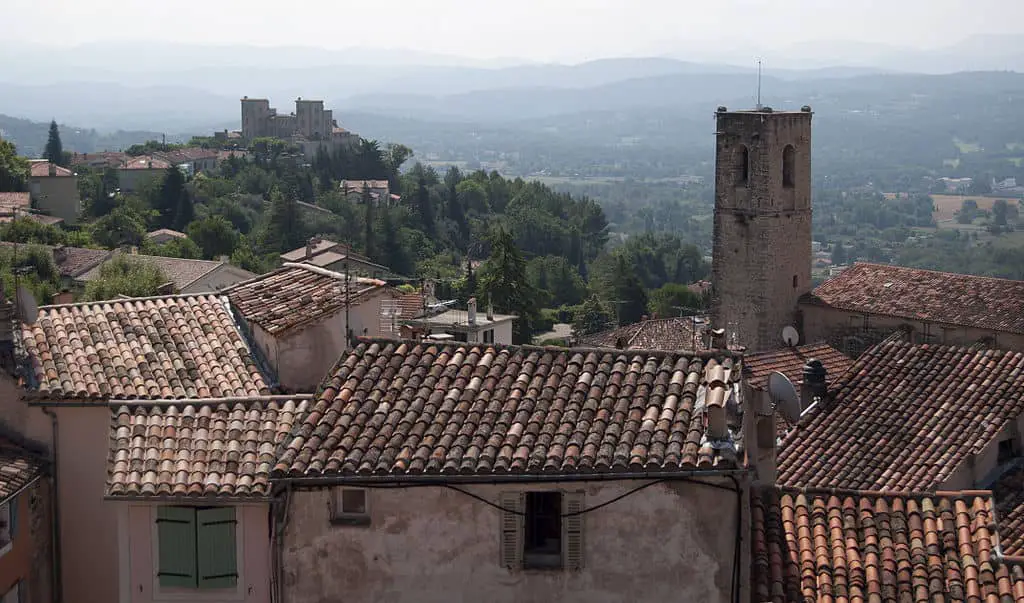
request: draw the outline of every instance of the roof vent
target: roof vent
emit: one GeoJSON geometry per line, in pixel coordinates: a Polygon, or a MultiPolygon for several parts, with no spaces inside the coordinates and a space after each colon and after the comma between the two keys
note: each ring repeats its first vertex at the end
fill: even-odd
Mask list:
{"type": "Polygon", "coordinates": [[[801,387],[801,405],[802,409],[807,409],[814,400],[824,400],[827,392],[827,372],[823,364],[818,359],[810,358],[803,368],[803,379],[801,387]]]}
{"type": "Polygon", "coordinates": [[[809,113],[812,111],[810,106],[809,105],[805,105],[801,107],[801,111],[804,112],[809,113]]]}
{"type": "Polygon", "coordinates": [[[718,107],[717,110],[718,113],[722,113],[727,112],[727,107],[723,105],[718,107]]]}

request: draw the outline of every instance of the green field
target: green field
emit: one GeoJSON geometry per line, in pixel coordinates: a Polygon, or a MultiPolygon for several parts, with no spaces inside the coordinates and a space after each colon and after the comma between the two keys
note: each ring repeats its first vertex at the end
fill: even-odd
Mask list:
{"type": "Polygon", "coordinates": [[[556,176],[531,176],[526,179],[540,182],[548,186],[563,185],[580,185],[584,184],[591,185],[610,185],[624,181],[625,177],[588,177],[556,176]]]}
{"type": "Polygon", "coordinates": [[[953,141],[957,147],[962,154],[966,154],[979,152],[981,149],[980,144],[963,141],[955,137],[953,141]]]}
{"type": "Polygon", "coordinates": [[[955,169],[955,168],[959,167],[960,161],[959,157],[958,159],[947,159],[943,160],[943,165],[947,167],[951,167],[955,169]]]}
{"type": "Polygon", "coordinates": [[[1017,167],[1021,167],[1024,162],[1024,157],[1016,157],[1012,158],[1007,158],[1008,161],[1012,163],[1017,167]]]}

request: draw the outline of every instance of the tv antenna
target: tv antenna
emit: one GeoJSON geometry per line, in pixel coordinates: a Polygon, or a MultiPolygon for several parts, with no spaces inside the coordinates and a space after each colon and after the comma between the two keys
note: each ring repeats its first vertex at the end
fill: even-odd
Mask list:
{"type": "Polygon", "coordinates": [[[788,325],[782,329],[782,340],[790,347],[795,347],[799,342],[799,333],[795,327],[788,325]]]}
{"type": "Polygon", "coordinates": [[[756,108],[759,112],[763,107],[761,101],[762,72],[762,63],[761,59],[757,59],[757,77],[756,100],[756,108]]]}
{"type": "Polygon", "coordinates": [[[769,374],[768,385],[768,392],[773,411],[779,411],[789,423],[794,425],[799,421],[801,413],[801,405],[798,393],[795,387],[788,377],[780,372],[774,371],[769,374]]]}

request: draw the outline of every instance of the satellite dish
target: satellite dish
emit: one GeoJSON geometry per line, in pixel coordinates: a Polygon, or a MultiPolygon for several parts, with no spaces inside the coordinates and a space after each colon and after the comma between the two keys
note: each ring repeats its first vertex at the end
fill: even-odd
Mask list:
{"type": "Polygon", "coordinates": [[[790,347],[795,347],[799,342],[799,333],[795,327],[787,325],[782,329],[782,340],[790,347]]]}
{"type": "Polygon", "coordinates": [[[801,405],[798,393],[792,382],[783,374],[777,371],[772,371],[769,376],[768,383],[768,392],[773,408],[778,411],[792,424],[798,423],[801,413],[801,405]]]}
{"type": "Polygon", "coordinates": [[[18,286],[16,291],[17,307],[17,316],[20,321],[27,324],[34,324],[38,317],[38,305],[34,296],[30,290],[23,286],[18,286]]]}

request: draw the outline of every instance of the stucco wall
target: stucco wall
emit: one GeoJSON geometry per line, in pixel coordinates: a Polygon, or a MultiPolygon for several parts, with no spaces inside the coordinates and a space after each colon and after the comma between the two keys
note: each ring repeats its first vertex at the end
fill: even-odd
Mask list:
{"type": "Polygon", "coordinates": [[[827,342],[838,349],[855,356],[902,326],[907,325],[913,328],[913,342],[918,343],[931,343],[969,346],[986,337],[994,337],[996,348],[1020,351],[1024,350],[1024,335],[923,322],[882,315],[868,315],[865,330],[865,315],[811,304],[800,304],[805,340],[809,342],[827,342]],[[862,341],[861,345],[848,349],[844,342],[848,337],[856,337],[862,341]],[[926,339],[925,332],[933,336],[926,339]]]}
{"type": "Polygon", "coordinates": [[[139,189],[147,182],[154,179],[162,178],[166,171],[165,169],[119,169],[119,186],[123,192],[133,192],[139,189]]]}
{"type": "MultiPolygon", "coordinates": [[[[283,578],[284,603],[322,603],[328,601],[438,603],[456,601],[497,603],[558,602],[604,603],[682,601],[729,602],[736,533],[735,519],[737,498],[734,493],[685,482],[654,485],[584,515],[584,569],[574,572],[506,569],[499,564],[500,511],[462,493],[440,487],[371,490],[368,495],[370,526],[333,526],[329,520],[329,490],[302,490],[293,493],[284,541],[283,578]]],[[[501,492],[531,489],[586,490],[586,507],[593,507],[621,495],[645,482],[624,482],[544,484],[525,489],[515,485],[468,485],[461,488],[496,504],[501,492]]]]}
{"type": "MultiPolygon", "coordinates": [[[[324,320],[273,336],[255,324],[250,323],[255,343],[271,364],[282,387],[290,391],[313,392],[341,356],[348,344],[345,322],[345,313],[343,309],[324,320]]],[[[348,315],[354,335],[380,336],[380,306],[381,296],[376,296],[350,308],[348,315]]]]}
{"type": "Polygon", "coordinates": [[[43,177],[31,178],[30,187],[35,207],[52,215],[63,219],[69,223],[74,223],[78,218],[81,212],[81,203],[78,191],[76,176],[49,176],[43,177]]]}
{"type": "Polygon", "coordinates": [[[269,504],[249,504],[236,506],[238,562],[238,582],[236,588],[223,590],[161,589],[157,579],[156,504],[116,502],[119,522],[120,603],[157,603],[171,601],[195,601],[205,603],[227,602],[270,603],[270,572],[271,554],[269,534],[269,504]]]}
{"type": "Polygon", "coordinates": [[[224,264],[204,276],[181,290],[181,293],[198,293],[217,292],[229,286],[252,278],[257,275],[228,264],[224,264]]]}
{"type": "Polygon", "coordinates": [[[117,521],[115,503],[103,499],[107,473],[106,462],[110,439],[110,410],[105,404],[94,407],[60,408],[55,409],[58,416],[58,461],[57,474],[61,519],[61,553],[64,597],[66,601],[81,603],[109,603],[117,600],[117,521]]]}

